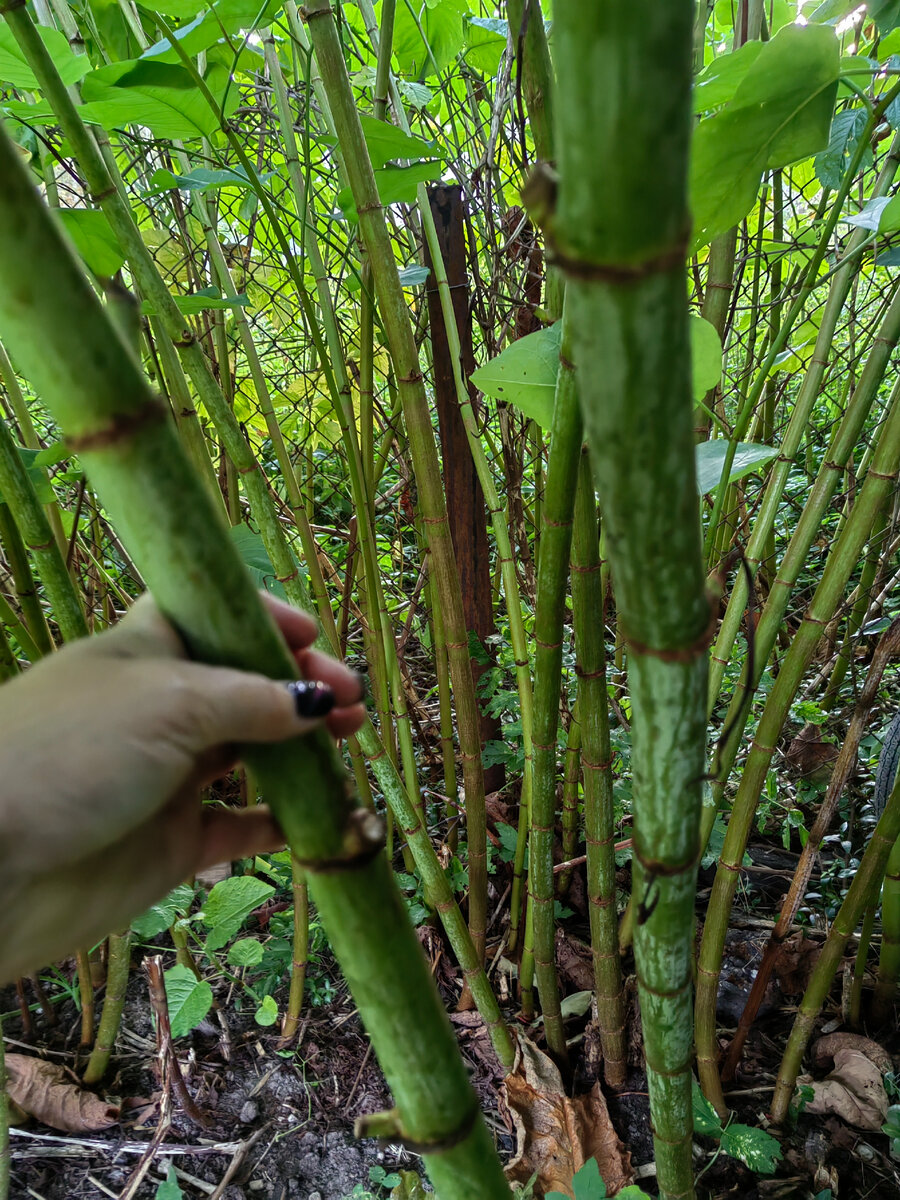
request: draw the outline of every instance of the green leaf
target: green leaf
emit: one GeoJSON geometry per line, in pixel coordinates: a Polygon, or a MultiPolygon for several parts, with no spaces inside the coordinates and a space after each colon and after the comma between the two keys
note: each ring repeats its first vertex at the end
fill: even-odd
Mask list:
{"type": "Polygon", "coordinates": [[[415,161],[445,157],[436,142],[423,139],[406,133],[397,126],[361,113],[360,120],[373,167],[377,170],[385,166],[389,162],[399,159],[415,161]]]}
{"type": "Polygon", "coordinates": [[[616,1193],[616,1200],[653,1200],[647,1193],[637,1185],[633,1184],[625,1187],[616,1193]]]}
{"type": "Polygon", "coordinates": [[[488,396],[508,402],[544,429],[549,429],[552,423],[561,334],[561,321],[552,326],[517,340],[484,366],[476,369],[470,376],[473,383],[488,396]]]}
{"type": "Polygon", "coordinates": [[[271,1026],[278,1020],[278,1010],[277,1005],[274,999],[271,995],[266,995],[257,1008],[254,1015],[256,1023],[261,1026],[271,1026]]]}
{"type": "Polygon", "coordinates": [[[723,1130],[720,1120],[713,1106],[704,1095],[696,1080],[692,1080],[692,1099],[693,1127],[695,1132],[707,1136],[717,1138],[721,1137],[723,1130]]]}
{"type": "Polygon", "coordinates": [[[469,67],[490,77],[496,76],[500,61],[506,47],[508,24],[506,20],[476,17],[467,15],[464,19],[465,47],[463,55],[466,63],[469,67]]]}
{"type": "Polygon", "coordinates": [[[158,1185],[155,1195],[155,1200],[185,1200],[185,1196],[177,1181],[174,1165],[170,1160],[167,1169],[167,1179],[158,1185]]]}
{"type": "MultiPolygon", "coordinates": [[[[863,108],[850,108],[836,114],[833,121],[826,149],[814,157],[814,169],[817,177],[824,186],[834,190],[838,188],[851,155],[855,152],[858,140],[865,128],[867,121],[867,114],[863,108]]],[[[866,155],[871,159],[871,151],[866,155]]],[[[865,160],[861,165],[865,167],[865,160]]]]}
{"type": "Polygon", "coordinates": [[[194,895],[194,888],[187,884],[182,884],[173,889],[166,897],[131,922],[131,928],[139,937],[152,938],[170,928],[177,917],[182,916],[189,911],[194,895]]]}
{"type": "MultiPolygon", "coordinates": [[[[380,200],[383,205],[395,203],[411,203],[415,201],[418,184],[439,178],[443,172],[443,164],[439,160],[429,162],[417,162],[407,166],[388,165],[374,171],[380,200]]],[[[338,195],[337,202],[347,220],[355,224],[358,218],[351,190],[345,187],[338,195]]]]}
{"type": "MultiPolygon", "coordinates": [[[[217,170],[202,168],[196,168],[184,175],[177,174],[165,169],[157,169],[151,178],[151,188],[144,192],[145,196],[150,197],[172,189],[203,192],[228,186],[245,189],[253,186],[242,166],[227,169],[217,170]]],[[[277,176],[278,172],[273,171],[260,174],[261,182],[266,183],[277,176]]]]}
{"type": "Polygon", "coordinates": [[[694,135],[690,183],[695,249],[741,221],[753,207],[763,171],[782,167],[813,154],[827,144],[836,95],[839,66],[839,43],[830,27],[788,25],[770,41],[762,45],[726,107],[701,122],[694,135]]]}
{"type": "Polygon", "coordinates": [[[863,208],[859,213],[840,217],[843,223],[876,232],[880,230],[884,232],[889,232],[880,228],[886,210],[891,203],[891,199],[887,197],[874,197],[866,202],[863,208]]]}
{"type": "Polygon", "coordinates": [[[207,938],[206,949],[212,951],[221,947],[233,937],[250,913],[273,894],[275,890],[271,885],[251,876],[232,876],[214,885],[203,907],[203,921],[211,931],[207,938]]]}
{"type": "Polygon", "coordinates": [[[709,390],[715,387],[720,382],[722,371],[722,346],[720,336],[712,324],[693,312],[690,317],[690,334],[692,367],[693,395],[695,400],[701,400],[709,390]]]}
{"type": "Polygon", "coordinates": [[[236,940],[228,950],[227,961],[230,965],[246,967],[253,967],[260,963],[264,954],[264,947],[258,939],[251,937],[236,940]]]}
{"type": "Polygon", "coordinates": [[[577,1016],[582,1016],[590,1009],[593,996],[592,990],[585,990],[570,994],[563,998],[560,1005],[561,1014],[564,1019],[577,1016]]]}
{"type": "Polygon", "coordinates": [[[766,1131],[737,1123],[732,1123],[724,1130],[721,1140],[721,1148],[723,1152],[742,1162],[756,1173],[766,1175],[773,1174],[783,1154],[781,1143],[766,1131]]]}
{"type": "MultiPolygon", "coordinates": [[[[36,464],[39,457],[46,452],[16,446],[18,452],[39,501],[43,504],[52,503],[55,498],[52,488],[48,481],[43,469],[39,468],[36,464]]],[[[0,490],[0,502],[3,502],[3,494],[0,490]]]]}
{"type": "Polygon", "coordinates": [[[430,273],[429,268],[416,265],[402,269],[398,272],[401,284],[405,287],[419,286],[425,283],[430,273]]]}
{"type": "Polygon", "coordinates": [[[465,45],[464,17],[469,11],[468,0],[443,0],[439,3],[414,0],[411,5],[399,4],[396,11],[393,49],[401,74],[419,80],[431,77],[452,63],[465,45]],[[414,10],[419,22],[419,27],[410,9],[414,10]]]}
{"type": "MultiPolygon", "coordinates": [[[[185,315],[195,315],[203,311],[217,309],[227,310],[239,306],[244,307],[249,304],[249,298],[243,293],[232,296],[222,296],[218,288],[210,287],[188,296],[173,296],[177,307],[185,315]]],[[[157,310],[152,301],[144,300],[141,305],[141,314],[147,316],[157,315],[157,310]]]]}
{"type": "Polygon", "coordinates": [[[757,39],[746,43],[736,51],[718,56],[696,79],[693,92],[694,111],[699,114],[719,107],[731,101],[765,44],[757,39]]]}
{"type": "MultiPolygon", "coordinates": [[[[173,36],[188,56],[192,58],[227,38],[233,40],[234,52],[238,50],[246,33],[271,23],[275,15],[283,5],[283,0],[219,0],[205,12],[173,32],[173,36]]],[[[163,38],[144,51],[141,58],[176,64],[181,61],[178,53],[168,38],[163,38]]]]}
{"type": "MultiPolygon", "coordinates": [[[[283,586],[277,577],[276,572],[260,535],[245,525],[242,524],[229,528],[229,533],[236,546],[241,557],[253,577],[257,587],[264,589],[283,599],[285,595],[283,586]]],[[[303,570],[298,565],[295,558],[293,563],[298,570],[303,570]]]]}
{"type": "MultiPolygon", "coordinates": [[[[0,84],[17,89],[39,91],[39,85],[9,27],[4,23],[0,23],[0,84]]],[[[87,55],[74,55],[64,34],[55,29],[39,26],[38,32],[64,84],[71,86],[80,81],[90,69],[90,60],[87,55]]]]}
{"type": "MultiPolygon", "coordinates": [[[[596,1158],[592,1157],[575,1173],[572,1183],[574,1191],[575,1200],[606,1200],[606,1188],[596,1158]]],[[[563,1193],[555,1191],[546,1194],[546,1200],[569,1200],[563,1193]]]]}
{"type": "Polygon", "coordinates": [[[407,1170],[399,1170],[399,1181],[393,1188],[391,1192],[391,1200],[428,1200],[428,1196],[425,1191],[421,1179],[416,1172],[407,1170]]]}
{"type": "MultiPolygon", "coordinates": [[[[728,445],[727,439],[718,439],[698,444],[695,448],[698,493],[702,495],[714,493],[719,485],[728,445]]],[[[758,466],[779,454],[777,448],[755,443],[738,443],[729,477],[727,483],[731,483],[754,471],[758,466]]]]}
{"type": "Polygon", "coordinates": [[[166,995],[172,1036],[177,1037],[186,1035],[202,1021],[210,1010],[213,1000],[212,990],[208,982],[198,979],[190,968],[176,964],[164,973],[166,995]]]}
{"type": "Polygon", "coordinates": [[[877,24],[879,31],[882,35],[888,33],[900,24],[900,0],[868,0],[866,7],[869,15],[877,24]]]}
{"type": "Polygon", "coordinates": [[[113,277],[124,263],[125,257],[116,236],[103,212],[97,209],[77,208],[57,209],[60,219],[81,258],[90,271],[100,277],[113,277]]]}
{"type": "MultiPolygon", "coordinates": [[[[113,64],[97,69],[86,76],[82,86],[82,96],[85,102],[79,111],[83,119],[100,124],[107,128],[119,128],[132,124],[147,126],[156,137],[185,140],[211,136],[219,127],[219,119],[196,86],[190,73],[182,66],[161,61],[138,59],[113,64]]],[[[206,73],[205,80],[217,103],[223,103],[227,89],[229,102],[224,115],[229,116],[239,102],[238,89],[231,83],[228,71],[220,66],[213,66],[206,73]]]]}

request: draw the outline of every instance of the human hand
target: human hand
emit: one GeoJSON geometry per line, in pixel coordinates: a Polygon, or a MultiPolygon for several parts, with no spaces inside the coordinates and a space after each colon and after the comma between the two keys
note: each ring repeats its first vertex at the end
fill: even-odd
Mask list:
{"type": "MultiPolygon", "coordinates": [[[[189,661],[178,634],[146,596],[110,632],[69,644],[0,689],[0,981],[14,978],[119,929],[188,876],[214,863],[278,848],[285,840],[265,805],[239,811],[200,804],[198,791],[235,763],[237,743],[276,742],[303,734],[322,724],[323,716],[300,716],[294,693],[284,683],[251,673],[189,661]]],[[[310,617],[267,596],[263,597],[307,680],[320,682],[318,712],[333,704],[323,722],[337,738],[357,731],[364,718],[359,677],[334,659],[310,649],[316,630],[310,617]]]]}

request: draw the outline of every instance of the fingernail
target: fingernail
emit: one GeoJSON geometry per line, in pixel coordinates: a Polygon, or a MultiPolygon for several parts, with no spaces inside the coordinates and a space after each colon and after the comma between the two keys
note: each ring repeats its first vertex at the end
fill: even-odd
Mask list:
{"type": "Polygon", "coordinates": [[[297,680],[289,682],[287,686],[294,698],[296,710],[299,716],[306,718],[322,717],[329,713],[335,706],[335,697],[332,689],[327,685],[317,681],[297,680]]]}

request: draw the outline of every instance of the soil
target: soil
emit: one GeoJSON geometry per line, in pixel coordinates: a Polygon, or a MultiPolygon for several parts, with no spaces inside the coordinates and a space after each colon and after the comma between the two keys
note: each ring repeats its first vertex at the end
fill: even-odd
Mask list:
{"type": "MultiPolygon", "coordinates": [[[[120,1125],[93,1135],[63,1134],[33,1122],[12,1132],[12,1200],[92,1200],[129,1195],[131,1200],[154,1200],[171,1162],[185,1200],[344,1200],[361,1184],[382,1200],[389,1194],[369,1184],[369,1168],[421,1170],[419,1159],[401,1147],[353,1138],[353,1118],[390,1108],[390,1099],[350,999],[334,971],[338,998],[305,1014],[295,1049],[283,1049],[275,1029],[260,1029],[249,1012],[236,1013],[225,984],[215,994],[221,1008],[177,1045],[189,1091],[209,1125],[196,1126],[173,1098],[169,1123],[155,1148],[150,1143],[161,1122],[161,1086],[155,1072],[156,1046],[143,971],[134,969],[116,1050],[102,1094],[124,1105],[120,1125]],[[130,1194],[127,1190],[138,1169],[144,1178],[130,1194]]],[[[706,1200],[790,1197],[830,1200],[848,1196],[895,1200],[900,1193],[900,1164],[891,1158],[884,1134],[855,1130],[838,1118],[800,1115],[793,1130],[777,1131],[785,1156],[772,1177],[759,1176],[718,1150],[714,1140],[697,1137],[698,1195],[706,1200]]],[[[803,943],[750,1034],[739,1073],[728,1099],[737,1122],[764,1128],[772,1083],[796,1010],[799,990],[816,948],[814,936],[803,943]]],[[[613,1126],[630,1153],[638,1184],[655,1194],[648,1096],[641,1058],[639,1016],[630,1004],[630,1074],[623,1090],[606,1094],[613,1126]]],[[[58,1025],[50,1028],[36,1011],[33,1031],[24,1035],[13,988],[0,993],[8,1051],[37,1054],[78,1070],[79,1017],[70,998],[57,1004],[58,1025]]],[[[461,1048],[501,1153],[509,1158],[513,1145],[507,1114],[497,1111],[500,1071],[493,1062],[477,1013],[453,1015],[461,1048]]],[[[728,948],[719,1019],[724,1028],[733,1028],[769,923],[736,913],[728,948]]],[[[439,933],[426,927],[420,933],[451,1014],[460,991],[452,958],[439,933]]],[[[571,1025],[576,1055],[572,1089],[586,1091],[596,1079],[596,1039],[585,1016],[571,1025]]],[[[580,938],[567,934],[558,947],[561,975],[566,991],[579,991],[580,938]]],[[[841,1028],[840,978],[816,1028],[841,1028]]],[[[900,1066],[900,1043],[896,1021],[880,1042],[900,1066]]]]}

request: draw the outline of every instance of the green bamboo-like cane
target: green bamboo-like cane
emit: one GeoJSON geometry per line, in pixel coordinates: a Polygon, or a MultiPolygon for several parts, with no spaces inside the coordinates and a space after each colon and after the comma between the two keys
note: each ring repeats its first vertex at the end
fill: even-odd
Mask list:
{"type": "MultiPolygon", "coordinates": [[[[195,657],[289,679],[294,669],[290,654],[264,610],[217,509],[189,465],[172,424],[148,388],[133,357],[105,318],[66,243],[39,200],[11,142],[3,135],[0,150],[0,334],[78,452],[165,613],[174,620],[195,657]]],[[[297,858],[313,878],[316,903],[395,1096],[395,1133],[418,1144],[442,1200],[498,1200],[509,1192],[425,962],[382,853],[382,828],[372,813],[355,805],[332,741],[324,729],[310,737],[270,747],[245,747],[241,753],[261,784],[297,858]]]]}
{"type": "Polygon", "coordinates": [[[865,911],[860,932],[854,964],[854,968],[850,994],[849,1015],[849,1024],[851,1029],[858,1030],[862,1025],[862,1011],[863,989],[867,960],[878,909],[877,900],[868,904],[865,911]]]}
{"type": "Polygon", "coordinates": [[[576,662],[579,684],[579,716],[582,723],[582,753],[588,893],[594,978],[605,1082],[613,1088],[625,1083],[626,1067],[624,999],[618,940],[613,783],[606,683],[603,570],[600,558],[596,499],[588,455],[582,452],[574,512],[572,558],[572,591],[576,662]]]}
{"type": "Polygon", "coordinates": [[[553,8],[558,91],[557,120],[558,202],[551,181],[531,187],[536,207],[545,204],[549,239],[566,279],[581,400],[616,595],[618,620],[626,635],[633,711],[635,949],[660,1195],[668,1198],[693,1196],[691,1087],[692,1025],[691,1014],[693,917],[705,731],[706,635],[711,613],[704,594],[695,475],[687,306],[684,267],[687,230],[686,179],[690,130],[692,4],[659,4],[649,0],[610,0],[602,6],[559,0],[553,8]],[[655,186],[645,186],[651,161],[655,186]]]}
{"type": "Polygon", "coordinates": [[[877,979],[872,1001],[871,1012],[872,1024],[877,1027],[887,1023],[891,1019],[900,975],[900,837],[889,855],[883,883],[881,916],[882,936],[877,979]]]}
{"type": "Polygon", "coordinates": [[[287,1009],[281,1027],[281,1035],[285,1042],[291,1042],[296,1035],[302,1010],[309,948],[309,891],[307,879],[302,867],[292,855],[291,865],[292,874],[293,916],[294,922],[292,942],[292,966],[287,1009]]]}
{"type": "Polygon", "coordinates": [[[49,600],[63,640],[68,641],[87,635],[88,630],[81,604],[43,507],[37,497],[34,487],[5,422],[0,421],[0,491],[11,512],[25,545],[32,557],[49,600]]]}
{"type": "MultiPolygon", "coordinates": [[[[712,324],[723,341],[726,322],[728,316],[733,286],[733,277],[738,228],[733,229],[713,239],[709,246],[705,293],[700,316],[712,324]]],[[[695,409],[694,422],[697,441],[706,441],[710,425],[710,412],[718,389],[714,386],[705,396],[702,404],[695,409]]]]}
{"type": "Polygon", "coordinates": [[[53,643],[46,617],[37,590],[37,586],[22,537],[8,504],[0,502],[0,540],[6,553],[16,597],[22,612],[22,632],[31,639],[35,654],[31,661],[52,651],[53,643]]]}
{"type": "Polygon", "coordinates": [[[534,766],[528,876],[529,896],[534,912],[534,958],[547,1046],[560,1063],[568,1062],[555,959],[553,848],[555,829],[557,776],[557,742],[562,671],[562,644],[572,531],[572,521],[583,427],[572,363],[569,318],[564,312],[554,408],[538,573],[535,619],[534,766]]]}
{"type": "Polygon", "coordinates": [[[540,0],[527,0],[527,23],[523,25],[526,6],[525,0],[506,0],[508,25],[515,53],[519,56],[520,38],[522,52],[520,62],[522,95],[527,109],[530,127],[538,158],[547,162],[553,158],[555,100],[554,95],[553,71],[540,0]]]}
{"type": "Polygon", "coordinates": [[[479,956],[483,957],[487,906],[486,834],[483,775],[480,750],[480,719],[473,681],[459,583],[442,490],[435,441],[408,306],[402,290],[369,156],[355,104],[329,0],[313,0],[304,10],[359,217],[360,233],[370,260],[385,333],[398,379],[422,517],[427,527],[433,577],[437,591],[436,602],[443,604],[450,670],[454,688],[466,800],[469,866],[469,925],[479,956]]]}
{"type": "Polygon", "coordinates": [[[122,933],[110,933],[106,985],[102,1013],[92,1051],[82,1081],[89,1085],[99,1082],[106,1073],[125,1002],[130,966],[131,936],[129,930],[122,933]]]}
{"type": "Polygon", "coordinates": [[[847,617],[841,645],[820,703],[824,711],[831,711],[836,703],[854,651],[857,636],[865,618],[881,563],[882,554],[885,550],[885,537],[889,535],[888,514],[883,508],[876,518],[860,575],[856,599],[847,617]]]}
{"type": "MultiPolygon", "coordinates": [[[[578,802],[581,773],[582,730],[579,714],[579,703],[577,698],[571,712],[566,738],[566,746],[563,775],[562,811],[561,816],[562,862],[568,862],[574,857],[578,833],[578,802]]],[[[570,887],[572,869],[568,867],[558,873],[557,892],[562,897],[570,887]]]]}
{"type": "MultiPolygon", "coordinates": [[[[752,680],[748,680],[749,663],[744,669],[723,722],[729,736],[724,744],[717,748],[713,789],[715,804],[704,808],[701,841],[705,845],[724,791],[724,784],[736,756],[749,712],[748,698],[761,677],[773,648],[795,583],[806,564],[810,547],[842,476],[843,466],[853,451],[875,398],[900,334],[900,291],[898,287],[878,332],[878,336],[839,426],[835,433],[778,569],[754,636],[754,672],[752,680]]],[[[754,556],[751,571],[758,564],[765,549],[765,539],[757,541],[755,532],[750,543],[754,556]]],[[[736,582],[733,595],[747,595],[745,582],[736,582]]],[[[718,642],[711,653],[721,666],[718,642]]],[[[757,521],[767,528],[769,517],[761,514],[757,521]]],[[[762,507],[769,508],[767,498],[762,507]]]]}
{"type": "MultiPolygon", "coordinates": [[[[13,368],[5,351],[0,344],[0,382],[5,390],[11,412],[11,417],[17,427],[22,444],[29,449],[41,450],[42,447],[13,368]]],[[[58,504],[54,498],[45,507],[54,534],[61,549],[65,548],[66,540],[58,504]]],[[[42,467],[41,472],[49,487],[50,477],[48,468],[42,467]]]]}
{"type": "MultiPolygon", "coordinates": [[[[780,448],[780,452],[771,472],[745,553],[750,570],[755,572],[766,551],[770,531],[774,525],[787,481],[805,433],[831,356],[836,328],[852,284],[861,266],[858,250],[866,239],[867,231],[858,229],[849,237],[847,254],[835,272],[810,361],[794,403],[792,414],[780,448]]],[[[723,621],[710,656],[709,706],[711,710],[719,695],[726,666],[745,611],[748,597],[747,582],[743,572],[738,572],[723,621]]],[[[900,135],[896,135],[872,191],[872,197],[887,195],[900,161],[900,135]]],[[[858,168],[864,148],[858,149],[845,177],[858,168]]],[[[763,671],[765,663],[759,664],[757,655],[758,672],[763,671]]],[[[801,559],[805,560],[807,550],[803,550],[801,559]]],[[[755,687],[758,680],[753,680],[750,686],[755,687]]]]}
{"type": "MultiPolygon", "coordinates": [[[[4,636],[11,634],[18,643],[22,654],[32,663],[37,661],[41,654],[31,637],[29,632],[4,596],[0,595],[0,623],[4,631],[4,636]]],[[[0,542],[5,544],[5,540],[0,529],[0,542]]]]}
{"type": "Polygon", "coordinates": [[[782,1123],[787,1119],[789,1106],[804,1052],[843,955],[847,941],[852,935],[867,904],[876,902],[889,857],[898,856],[897,845],[900,835],[900,777],[897,778],[886,807],[874,831],[817,961],[802,1000],[782,1059],[774,1092],[771,1113],[775,1123],[782,1123]]]}
{"type": "Polygon", "coordinates": [[[900,381],[894,387],[871,466],[843,532],[832,549],[819,584],[767,700],[731,812],[711,896],[700,948],[697,990],[696,1037],[698,1073],[704,1093],[722,1115],[727,1111],[717,1068],[716,1022],[716,998],[724,942],[743,855],[762,787],[784,723],[806,667],[859,559],[875,518],[896,481],[900,459],[900,381]]]}

